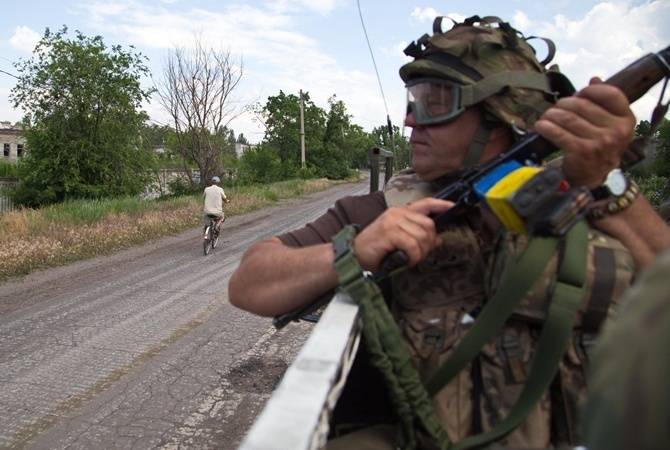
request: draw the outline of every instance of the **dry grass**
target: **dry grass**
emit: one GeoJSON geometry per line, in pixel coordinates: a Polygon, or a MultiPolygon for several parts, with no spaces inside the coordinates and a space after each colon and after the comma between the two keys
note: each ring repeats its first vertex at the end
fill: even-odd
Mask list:
{"type": "MultiPolygon", "coordinates": [[[[0,215],[0,280],[30,272],[36,269],[61,265],[77,260],[109,253],[167,235],[178,233],[201,223],[201,196],[193,196],[157,201],[143,201],[135,199],[84,202],[80,201],[38,210],[23,209],[0,215]]],[[[294,180],[261,187],[248,187],[225,189],[231,200],[225,209],[228,215],[236,215],[267,206],[279,200],[325,189],[333,185],[332,180],[294,180]]]]}

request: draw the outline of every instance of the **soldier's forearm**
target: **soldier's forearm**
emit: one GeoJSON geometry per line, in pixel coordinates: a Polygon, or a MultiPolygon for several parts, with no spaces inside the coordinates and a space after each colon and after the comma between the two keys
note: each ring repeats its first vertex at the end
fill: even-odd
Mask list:
{"type": "Polygon", "coordinates": [[[670,248],[670,228],[656,212],[646,199],[640,195],[631,206],[617,214],[592,222],[596,227],[621,241],[630,251],[635,261],[637,270],[644,268],[653,262],[657,256],[665,250],[670,248]]]}
{"type": "Polygon", "coordinates": [[[274,316],[291,311],[310,302],[337,285],[337,276],[332,268],[333,252],[331,243],[301,248],[292,248],[285,246],[277,238],[252,245],[245,254],[238,268],[230,279],[229,288],[229,296],[232,304],[242,309],[264,316],[274,316]]]}

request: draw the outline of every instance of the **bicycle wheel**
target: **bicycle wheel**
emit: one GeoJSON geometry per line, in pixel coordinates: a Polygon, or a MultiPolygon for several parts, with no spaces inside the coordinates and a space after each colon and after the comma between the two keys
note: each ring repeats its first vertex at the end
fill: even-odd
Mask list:
{"type": "Polygon", "coordinates": [[[210,253],[212,240],[212,236],[211,225],[206,227],[205,234],[203,241],[203,244],[204,254],[207,255],[210,253]]]}
{"type": "Polygon", "coordinates": [[[220,232],[215,229],[213,229],[212,234],[212,248],[216,248],[217,245],[219,240],[220,232]]]}

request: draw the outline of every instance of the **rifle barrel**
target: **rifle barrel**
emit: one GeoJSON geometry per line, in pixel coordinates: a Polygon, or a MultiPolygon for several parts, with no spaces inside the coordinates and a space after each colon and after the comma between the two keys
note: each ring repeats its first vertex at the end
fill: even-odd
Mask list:
{"type": "Polygon", "coordinates": [[[631,104],[641,97],[653,86],[659,81],[664,78],[670,76],[670,45],[663,50],[657,53],[651,53],[639,59],[607,79],[605,83],[613,85],[622,90],[631,104]]]}

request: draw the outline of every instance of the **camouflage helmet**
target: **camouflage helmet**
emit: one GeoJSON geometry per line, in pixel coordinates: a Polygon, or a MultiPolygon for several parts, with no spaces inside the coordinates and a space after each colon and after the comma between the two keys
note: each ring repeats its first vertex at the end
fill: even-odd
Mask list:
{"type": "Polygon", "coordinates": [[[425,35],[405,48],[405,54],[416,59],[400,68],[400,77],[406,82],[413,79],[425,77],[446,78],[462,85],[461,106],[466,107],[483,102],[486,111],[499,120],[520,131],[526,131],[560,96],[573,93],[574,89],[568,80],[559,73],[556,65],[548,70],[544,67],[553,59],[555,48],[551,40],[543,39],[548,45],[548,56],[541,62],[536,58],[534,49],[526,42],[534,37],[526,38],[518,31],[496,17],[485,17],[473,16],[460,23],[454,22],[454,26],[446,32],[442,32],[442,15],[433,22],[433,36],[425,35]]]}

